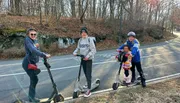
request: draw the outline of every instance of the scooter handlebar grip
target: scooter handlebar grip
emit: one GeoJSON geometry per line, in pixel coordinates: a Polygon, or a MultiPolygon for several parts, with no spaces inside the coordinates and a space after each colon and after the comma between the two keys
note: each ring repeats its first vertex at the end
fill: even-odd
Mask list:
{"type": "Polygon", "coordinates": [[[76,55],[82,58],[86,57],[83,55],[82,55],[76,55]]]}

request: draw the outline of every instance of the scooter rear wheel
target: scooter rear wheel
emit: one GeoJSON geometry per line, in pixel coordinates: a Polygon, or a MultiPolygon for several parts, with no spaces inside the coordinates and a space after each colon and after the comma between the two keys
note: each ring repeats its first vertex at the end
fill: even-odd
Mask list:
{"type": "Polygon", "coordinates": [[[58,95],[54,97],[53,101],[55,102],[53,103],[62,102],[64,101],[64,97],[60,94],[58,94],[58,95]]]}
{"type": "Polygon", "coordinates": [[[100,85],[100,80],[98,80],[97,79],[96,84],[100,85]]]}
{"type": "Polygon", "coordinates": [[[21,100],[17,100],[12,103],[23,103],[23,101],[21,100]]]}
{"type": "Polygon", "coordinates": [[[73,95],[73,99],[78,98],[80,94],[80,92],[78,91],[76,92],[74,92],[73,95]]]}
{"type": "Polygon", "coordinates": [[[113,83],[112,88],[114,89],[112,90],[117,90],[119,86],[119,83],[113,83]]]}

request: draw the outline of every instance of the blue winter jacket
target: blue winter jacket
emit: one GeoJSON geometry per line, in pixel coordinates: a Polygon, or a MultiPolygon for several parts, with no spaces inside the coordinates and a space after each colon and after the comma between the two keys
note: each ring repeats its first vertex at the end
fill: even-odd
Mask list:
{"type": "Polygon", "coordinates": [[[140,62],[140,53],[139,48],[140,44],[138,40],[136,38],[135,40],[131,42],[132,41],[127,40],[124,44],[119,47],[118,50],[123,50],[124,46],[124,45],[128,45],[130,47],[132,55],[133,55],[132,62],[140,62]]]}
{"type": "Polygon", "coordinates": [[[27,36],[25,39],[25,43],[24,41],[25,47],[26,55],[24,59],[24,62],[29,62],[25,64],[35,64],[39,62],[39,57],[45,57],[46,56],[45,53],[41,52],[35,45],[35,43],[38,41],[33,40],[27,36]]]}

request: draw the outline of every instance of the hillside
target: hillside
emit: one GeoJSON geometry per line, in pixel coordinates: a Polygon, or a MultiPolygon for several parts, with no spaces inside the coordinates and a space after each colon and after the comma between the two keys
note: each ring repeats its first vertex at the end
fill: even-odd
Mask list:
{"type": "Polygon", "coordinates": [[[56,23],[53,18],[49,19],[50,20],[51,20],[47,26],[46,21],[44,16],[43,19],[43,25],[39,25],[39,17],[35,16],[12,16],[4,14],[1,14],[0,21],[0,57],[3,58],[10,58],[23,57],[25,54],[23,46],[23,39],[25,36],[25,32],[27,28],[33,28],[37,29],[40,34],[40,41],[43,37],[43,41],[41,41],[41,50],[50,53],[54,55],[59,55],[72,53],[76,46],[74,43],[68,43],[67,39],[74,40],[75,44],[80,36],[79,32],[81,27],[85,26],[88,28],[89,34],[90,36],[94,36],[96,38],[97,42],[97,49],[99,50],[103,50],[116,48],[118,47],[119,35],[120,37],[120,42],[123,43],[127,38],[127,36],[126,36],[129,31],[133,31],[137,33],[137,38],[140,40],[141,44],[148,44],[160,42],[172,39],[176,37],[172,34],[168,32],[165,28],[155,25],[148,26],[142,21],[138,21],[131,23],[130,24],[127,20],[123,22],[123,27],[121,35],[119,32],[119,20],[109,21],[111,20],[97,19],[86,19],[84,24],[83,25],[81,24],[79,19],[75,18],[64,18],[62,17],[57,28],[56,23]],[[58,39],[61,38],[63,42],[64,45],[68,44],[67,47],[60,47],[59,49],[58,39]]]}

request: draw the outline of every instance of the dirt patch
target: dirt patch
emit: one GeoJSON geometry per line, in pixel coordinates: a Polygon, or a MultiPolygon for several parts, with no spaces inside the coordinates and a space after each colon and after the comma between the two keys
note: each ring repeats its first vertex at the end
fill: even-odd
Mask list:
{"type": "Polygon", "coordinates": [[[127,89],[125,90],[121,90],[116,92],[108,93],[103,94],[95,95],[89,98],[85,98],[77,100],[71,103],[180,103],[180,78],[176,79],[175,79],[159,83],[155,84],[148,85],[147,88],[142,88],[140,87],[127,89]]]}

